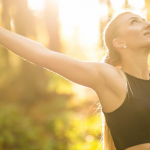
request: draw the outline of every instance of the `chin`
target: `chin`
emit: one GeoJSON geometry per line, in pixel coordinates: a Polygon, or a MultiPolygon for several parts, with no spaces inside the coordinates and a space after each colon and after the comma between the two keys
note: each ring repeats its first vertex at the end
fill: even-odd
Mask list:
{"type": "Polygon", "coordinates": [[[147,40],[144,44],[143,42],[143,47],[148,48],[150,48],[150,40],[148,42],[147,40]]]}
{"type": "Polygon", "coordinates": [[[145,47],[150,48],[150,42],[145,45],[147,46],[145,47]]]}

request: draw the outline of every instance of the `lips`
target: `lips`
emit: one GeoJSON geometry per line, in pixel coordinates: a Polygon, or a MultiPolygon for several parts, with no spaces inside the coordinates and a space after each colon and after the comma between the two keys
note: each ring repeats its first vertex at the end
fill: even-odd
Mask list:
{"type": "Polygon", "coordinates": [[[145,32],[144,35],[150,35],[150,30],[149,32],[145,32]]]}

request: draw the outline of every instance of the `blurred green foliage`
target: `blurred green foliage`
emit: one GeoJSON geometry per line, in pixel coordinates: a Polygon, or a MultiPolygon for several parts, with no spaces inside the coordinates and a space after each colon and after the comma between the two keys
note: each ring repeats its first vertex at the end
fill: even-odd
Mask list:
{"type": "Polygon", "coordinates": [[[79,126],[81,121],[73,112],[69,112],[67,111],[61,114],[57,115],[53,114],[49,114],[44,123],[42,124],[35,122],[36,121],[29,116],[28,116],[23,113],[22,112],[20,107],[19,109],[16,105],[12,104],[8,104],[10,105],[0,107],[0,150],[55,150],[72,150],[85,149],[89,150],[92,149],[96,149],[98,146],[98,135],[96,139],[94,138],[95,134],[95,130],[94,127],[96,126],[95,121],[96,118],[93,116],[88,118],[85,124],[86,127],[90,126],[91,128],[90,130],[86,128],[79,132],[79,126]],[[86,136],[87,140],[86,142],[85,138],[86,136]]]}
{"type": "MultiPolygon", "coordinates": [[[[98,113],[94,114],[92,109],[97,107],[95,104],[86,115],[87,112],[96,99],[92,96],[84,98],[80,98],[75,95],[72,83],[59,75],[27,61],[14,54],[10,51],[1,46],[0,49],[0,150],[102,150],[102,143],[100,140],[102,136],[101,118],[98,113]]],[[[74,53],[81,57],[85,55],[88,51],[81,51],[81,47],[79,45],[78,36],[76,36],[67,41],[66,46],[59,40],[64,38],[62,36],[60,39],[59,24],[58,7],[55,0],[46,0],[46,9],[42,12],[35,12],[30,10],[27,5],[27,0],[0,0],[0,8],[1,26],[7,29],[23,36],[39,42],[49,49],[63,53],[67,53],[65,48],[70,43],[74,46],[74,49],[70,49],[71,52],[76,49],[74,53]]],[[[148,20],[150,19],[150,12],[148,8],[150,8],[150,1],[146,0],[146,4],[148,20]]],[[[77,26],[75,35],[79,34],[77,26]]],[[[101,28],[107,24],[102,22],[101,28]]]]}
{"type": "Polygon", "coordinates": [[[29,149],[32,150],[41,150],[42,142],[40,139],[40,138],[42,131],[39,127],[34,125],[29,117],[27,117],[24,115],[20,114],[19,110],[14,106],[10,105],[9,105],[2,108],[0,110],[0,149],[5,150],[20,150],[18,149],[25,150],[29,149]]]}

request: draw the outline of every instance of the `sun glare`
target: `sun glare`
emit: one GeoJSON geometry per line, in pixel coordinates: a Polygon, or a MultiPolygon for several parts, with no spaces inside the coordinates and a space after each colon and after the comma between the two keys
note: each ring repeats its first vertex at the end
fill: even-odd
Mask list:
{"type": "Polygon", "coordinates": [[[99,1],[97,0],[59,0],[59,11],[60,21],[62,28],[62,33],[69,38],[74,34],[76,28],[78,28],[79,34],[79,39],[81,44],[85,46],[86,45],[92,45],[96,43],[99,37],[99,20],[100,14],[99,5],[99,1]]]}
{"type": "Polygon", "coordinates": [[[45,6],[44,3],[45,5],[45,0],[28,0],[28,6],[30,10],[44,10],[45,6]]]}
{"type": "Polygon", "coordinates": [[[110,0],[111,4],[114,9],[119,9],[125,4],[125,0],[110,0]]]}
{"type": "MultiPolygon", "coordinates": [[[[96,58],[97,60],[96,52],[99,48],[100,42],[100,30],[101,26],[100,22],[104,22],[108,20],[109,18],[108,14],[110,13],[109,11],[109,7],[111,7],[114,9],[114,14],[121,9],[122,9],[125,4],[125,0],[110,0],[110,6],[108,4],[106,1],[94,0],[57,0],[58,4],[59,11],[60,35],[61,40],[66,47],[64,48],[65,50],[70,52],[71,50],[74,51],[73,47],[78,47],[74,49],[79,49],[79,52],[81,52],[81,48],[84,54],[89,57],[96,58]]],[[[36,12],[45,8],[45,0],[28,0],[28,8],[36,12]]],[[[134,7],[138,12],[146,14],[146,9],[142,12],[142,8],[144,8],[145,4],[144,0],[132,0],[128,0],[129,5],[133,7],[134,7]]],[[[78,53],[77,50],[76,53],[78,53]]]]}
{"type": "Polygon", "coordinates": [[[128,3],[136,9],[140,9],[144,8],[145,4],[145,0],[137,0],[139,1],[135,0],[128,0],[128,3]]]}
{"type": "Polygon", "coordinates": [[[106,3],[102,3],[102,1],[99,5],[100,19],[102,21],[106,21],[108,18],[108,5],[106,3]]]}

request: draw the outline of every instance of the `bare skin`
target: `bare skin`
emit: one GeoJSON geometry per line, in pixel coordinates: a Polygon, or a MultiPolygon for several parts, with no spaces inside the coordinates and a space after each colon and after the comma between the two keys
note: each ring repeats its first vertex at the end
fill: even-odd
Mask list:
{"type": "MultiPolygon", "coordinates": [[[[141,17],[137,15],[130,13],[129,13],[125,15],[119,20],[120,22],[120,29],[119,27],[120,34],[118,37],[113,40],[113,44],[119,52],[121,55],[122,60],[122,64],[121,69],[126,72],[138,78],[144,79],[145,80],[149,80],[148,56],[150,49],[150,34],[144,34],[150,32],[150,22],[148,22],[141,17]],[[127,48],[122,47],[126,44],[127,48]]],[[[99,74],[105,74],[105,80],[104,78],[105,83],[104,90],[101,91],[102,88],[96,88],[95,91],[96,91],[101,103],[104,112],[111,112],[119,108],[124,101],[126,93],[126,89],[124,80],[120,73],[119,74],[118,68],[114,68],[110,69],[110,65],[107,69],[110,70],[106,73],[107,72],[102,72],[99,74]]],[[[150,143],[145,143],[137,145],[136,145],[126,149],[124,150],[150,150],[150,143]]]]}
{"type": "MultiPolygon", "coordinates": [[[[90,88],[94,90],[97,94],[100,100],[102,107],[105,112],[111,112],[120,107],[124,100],[126,92],[125,84],[123,78],[117,68],[111,65],[105,63],[95,62],[89,62],[77,60],[67,56],[60,53],[49,50],[41,44],[17,34],[0,27],[0,44],[11,51],[16,54],[30,62],[43,67],[73,82],[90,88]]],[[[122,56],[122,70],[134,76],[142,79],[149,80],[149,76],[148,63],[147,63],[150,46],[150,35],[143,35],[150,30],[150,23],[143,20],[140,16],[130,13],[123,16],[120,20],[120,35],[113,40],[113,44],[122,56]],[[131,25],[132,19],[129,19],[132,17],[137,17],[131,25]],[[125,44],[127,47],[125,50],[123,47],[125,44]]],[[[150,150],[150,143],[146,143],[138,145],[125,149],[128,150],[150,150]]]]}
{"type": "MultiPolygon", "coordinates": [[[[102,107],[104,112],[112,112],[118,108],[122,105],[125,99],[126,94],[127,90],[125,84],[125,82],[122,75],[120,74],[119,69],[112,66],[108,66],[104,64],[105,68],[108,68],[108,72],[105,75],[105,79],[104,77],[105,82],[105,86],[95,89],[96,92],[98,96],[102,107]]],[[[141,144],[130,147],[124,150],[150,150],[150,143],[143,143],[145,144],[141,144]]],[[[138,78],[140,78],[139,76],[138,78]]],[[[149,71],[150,73],[150,70],[149,71]]]]}
{"type": "Polygon", "coordinates": [[[148,71],[148,56],[150,49],[150,34],[145,34],[150,32],[150,22],[147,21],[143,18],[137,15],[129,13],[129,14],[124,15],[119,21],[120,21],[120,35],[112,41],[114,45],[121,55],[122,59],[122,69],[127,72],[131,73],[132,75],[137,76],[143,79],[147,79],[149,78],[148,71]],[[127,47],[125,50],[122,45],[126,45],[127,47]]]}

